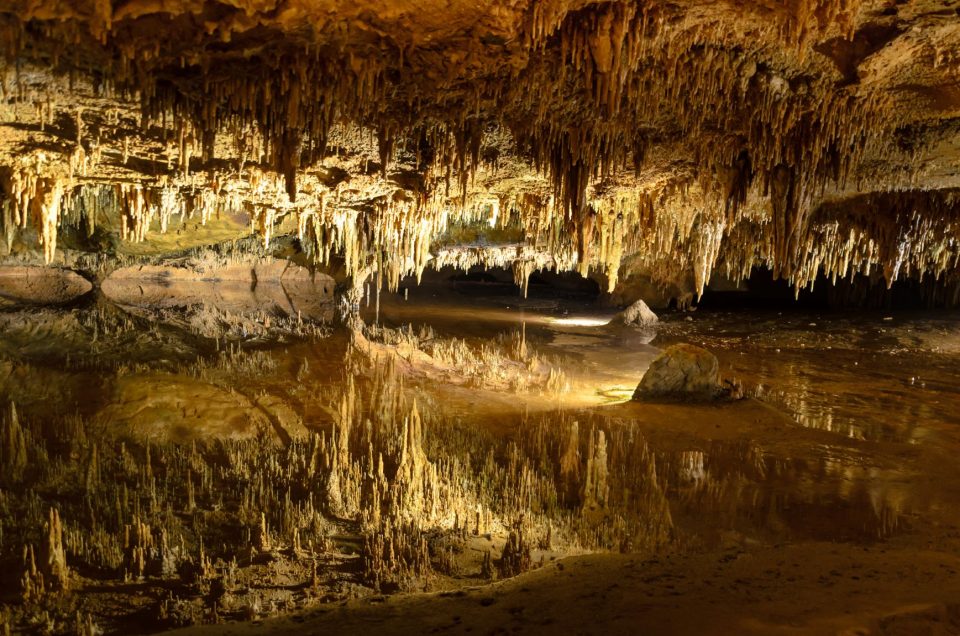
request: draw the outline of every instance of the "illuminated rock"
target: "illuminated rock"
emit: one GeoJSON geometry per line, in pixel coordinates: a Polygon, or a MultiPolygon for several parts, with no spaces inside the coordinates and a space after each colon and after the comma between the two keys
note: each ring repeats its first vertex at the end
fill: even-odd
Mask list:
{"type": "Polygon", "coordinates": [[[329,276],[280,259],[260,259],[242,263],[222,263],[199,260],[173,265],[166,264],[124,267],[113,272],[101,285],[103,295],[133,314],[156,316],[175,324],[186,325],[197,334],[212,338],[224,337],[243,339],[247,337],[267,337],[281,330],[294,330],[303,321],[328,322],[333,318],[335,281],[329,276]]]}
{"type": "Polygon", "coordinates": [[[643,299],[637,301],[625,309],[619,316],[624,324],[646,327],[656,324],[659,320],[656,314],[647,306],[643,299]]]}
{"type": "Polygon", "coordinates": [[[633,396],[634,400],[657,399],[710,399],[719,395],[721,391],[719,380],[719,364],[717,358],[707,350],[690,344],[677,344],[667,348],[653,361],[641,380],[633,396]]]}

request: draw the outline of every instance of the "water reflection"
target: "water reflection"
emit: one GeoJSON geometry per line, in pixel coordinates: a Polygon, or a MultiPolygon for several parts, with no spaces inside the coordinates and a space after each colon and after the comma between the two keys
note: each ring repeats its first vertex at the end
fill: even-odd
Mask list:
{"type": "Polygon", "coordinates": [[[960,338],[956,316],[943,314],[891,322],[880,316],[815,318],[799,316],[752,315],[747,335],[744,323],[732,315],[714,313],[681,325],[667,325],[662,343],[683,339],[698,341],[718,354],[727,374],[741,379],[750,393],[790,414],[799,425],[853,439],[918,443],[937,433],[940,426],[953,427],[960,423],[960,391],[954,379],[960,370],[960,356],[951,344],[960,338]]]}
{"type": "Polygon", "coordinates": [[[912,512],[908,490],[901,483],[908,474],[896,469],[884,470],[862,468],[857,457],[831,457],[787,458],[775,455],[756,444],[715,442],[705,451],[687,451],[661,455],[668,486],[675,494],[678,516],[699,540],[716,542],[734,530],[742,539],[781,541],[787,540],[874,541],[886,539],[901,528],[901,520],[912,512]]]}
{"type": "MultiPolygon", "coordinates": [[[[727,374],[744,379],[757,398],[721,405],[611,403],[631,391],[656,352],[647,334],[618,325],[564,324],[561,305],[518,311],[441,303],[422,307],[413,328],[387,300],[377,325],[329,324],[327,311],[291,313],[297,298],[285,285],[283,299],[263,287],[229,292],[191,282],[143,288],[122,284],[111,292],[123,310],[105,301],[69,308],[0,313],[0,383],[5,466],[0,553],[9,563],[22,564],[22,546],[48,543],[51,508],[62,522],[65,557],[79,590],[129,583],[150,581],[176,593],[148,592],[145,613],[169,626],[221,616],[259,616],[278,598],[290,608],[377,592],[444,588],[516,574],[553,558],[589,550],[651,551],[808,540],[866,543],[891,539],[929,523],[953,523],[960,483],[952,472],[959,398],[948,378],[956,362],[949,353],[929,361],[889,351],[892,327],[870,348],[859,325],[834,330],[825,338],[760,322],[755,343],[741,340],[742,322],[721,315],[664,327],[657,345],[684,337],[716,350],[727,374]],[[230,320],[206,331],[190,321],[192,300],[207,302],[212,295],[261,326],[257,334],[238,332],[230,320]],[[287,303],[286,323],[264,321],[267,302],[287,303]],[[926,387],[902,381],[907,374],[926,378],[926,387]],[[859,346],[839,347],[843,334],[859,346]]],[[[79,602],[117,630],[137,630],[136,619],[111,614],[91,596],[79,602]]],[[[7,577],[21,578],[16,564],[7,577]]],[[[20,589],[12,578],[3,589],[20,589]]]]}

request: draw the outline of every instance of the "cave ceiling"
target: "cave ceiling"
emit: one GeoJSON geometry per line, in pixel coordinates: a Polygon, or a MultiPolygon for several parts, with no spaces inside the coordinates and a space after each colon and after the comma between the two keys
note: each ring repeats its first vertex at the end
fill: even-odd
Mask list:
{"type": "Polygon", "coordinates": [[[254,235],[266,250],[277,237],[290,236],[314,264],[339,263],[358,285],[372,275],[391,287],[433,265],[494,264],[513,268],[519,282],[543,267],[595,276],[609,292],[634,275],[696,294],[718,273],[738,281],[762,265],[799,288],[811,284],[819,272],[835,277],[860,272],[892,280],[925,274],[952,277],[960,251],[960,1],[756,0],[751,2],[520,0],[112,0],[0,0],[0,190],[3,195],[0,252],[4,258],[71,264],[98,255],[149,258],[254,235]]]}

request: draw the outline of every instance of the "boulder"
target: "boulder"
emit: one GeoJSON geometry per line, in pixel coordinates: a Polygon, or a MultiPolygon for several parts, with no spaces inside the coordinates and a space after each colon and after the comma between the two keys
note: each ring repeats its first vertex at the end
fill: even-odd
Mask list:
{"type": "Polygon", "coordinates": [[[719,379],[719,362],[713,354],[703,348],[688,344],[676,344],[667,348],[653,361],[641,380],[633,396],[634,400],[665,398],[672,399],[713,399],[723,392],[719,379]]]}
{"type": "Polygon", "coordinates": [[[635,302],[618,315],[624,324],[640,326],[644,327],[653,325],[658,322],[658,317],[642,299],[635,302]]]}

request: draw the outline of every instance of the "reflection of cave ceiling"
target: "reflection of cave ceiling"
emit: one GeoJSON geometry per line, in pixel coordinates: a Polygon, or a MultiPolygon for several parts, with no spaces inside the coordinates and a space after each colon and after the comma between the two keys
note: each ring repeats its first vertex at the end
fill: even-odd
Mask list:
{"type": "MultiPolygon", "coordinates": [[[[760,264],[801,286],[821,271],[838,276],[861,270],[896,277],[927,272],[952,274],[960,248],[960,1],[758,0],[747,2],[528,0],[221,0],[0,0],[0,43],[4,57],[0,111],[0,183],[4,195],[1,251],[12,257],[67,261],[80,253],[163,254],[259,232],[264,237],[296,233],[306,253],[322,262],[336,254],[353,274],[380,273],[388,283],[421,270],[439,249],[499,239],[518,246],[511,264],[521,277],[543,264],[605,277],[611,290],[624,275],[640,272],[656,281],[700,289],[716,270],[738,279],[760,264]]],[[[483,261],[483,250],[472,250],[469,262],[483,261]]],[[[497,264],[512,260],[498,249],[497,264]]]]}

